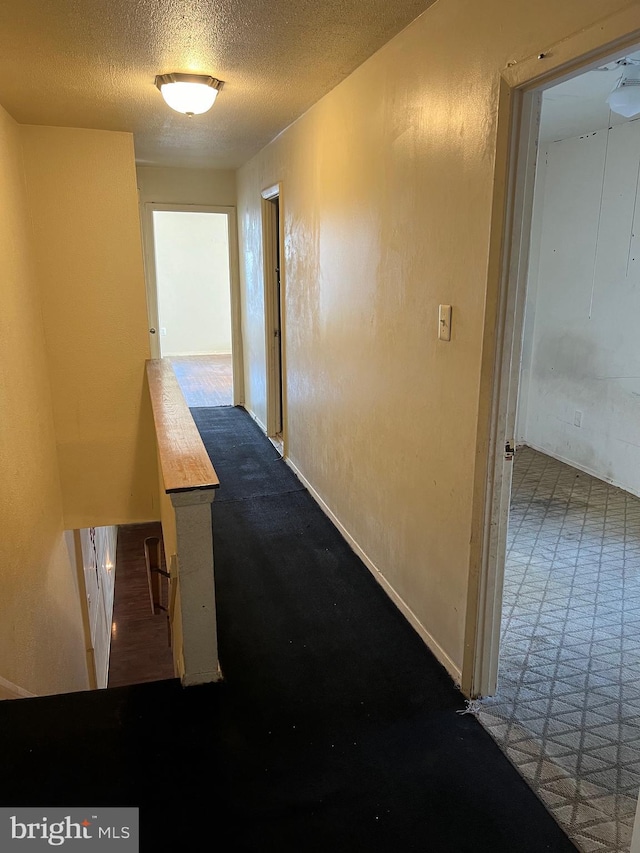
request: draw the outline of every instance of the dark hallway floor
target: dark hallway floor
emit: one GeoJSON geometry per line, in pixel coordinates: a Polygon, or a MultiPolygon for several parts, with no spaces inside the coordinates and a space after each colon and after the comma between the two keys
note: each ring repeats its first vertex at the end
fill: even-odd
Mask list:
{"type": "Polygon", "coordinates": [[[443,670],[245,412],[231,407],[193,412],[222,482],[213,507],[217,602],[223,683],[183,690],[174,680],[104,691],[0,703],[0,750],[3,760],[0,801],[4,804],[140,805],[142,850],[165,849],[325,853],[332,851],[451,853],[564,853],[575,849],[475,717],[461,713],[465,702],[443,670]]]}

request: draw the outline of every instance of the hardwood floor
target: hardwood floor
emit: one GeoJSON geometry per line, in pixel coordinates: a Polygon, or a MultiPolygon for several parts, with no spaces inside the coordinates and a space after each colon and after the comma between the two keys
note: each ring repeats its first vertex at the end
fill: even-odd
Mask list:
{"type": "MultiPolygon", "coordinates": [[[[121,526],[118,533],[114,605],[108,687],[116,687],[150,681],[174,678],[172,655],[168,642],[167,614],[152,615],[144,552],[144,540],[148,537],[162,537],[160,522],[146,524],[121,526]]],[[[163,604],[167,601],[166,582],[163,578],[163,604]]]]}
{"type": "Polygon", "coordinates": [[[232,354],[222,355],[174,356],[166,359],[171,363],[188,406],[193,407],[204,407],[229,406],[233,404],[232,378],[232,354]]]}

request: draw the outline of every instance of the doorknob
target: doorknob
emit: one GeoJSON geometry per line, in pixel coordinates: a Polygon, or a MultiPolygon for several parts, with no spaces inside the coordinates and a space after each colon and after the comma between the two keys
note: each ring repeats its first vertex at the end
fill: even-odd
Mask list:
{"type": "Polygon", "coordinates": [[[150,328],[149,331],[152,334],[156,334],[156,329],[154,328],[150,328]]]}

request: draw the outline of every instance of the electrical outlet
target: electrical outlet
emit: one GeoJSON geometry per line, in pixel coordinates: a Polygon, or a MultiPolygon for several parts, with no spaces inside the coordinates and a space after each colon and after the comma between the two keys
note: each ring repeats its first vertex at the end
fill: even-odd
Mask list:
{"type": "Polygon", "coordinates": [[[582,411],[576,410],[574,416],[574,424],[575,426],[580,428],[582,425],[582,419],[583,415],[582,411]]]}

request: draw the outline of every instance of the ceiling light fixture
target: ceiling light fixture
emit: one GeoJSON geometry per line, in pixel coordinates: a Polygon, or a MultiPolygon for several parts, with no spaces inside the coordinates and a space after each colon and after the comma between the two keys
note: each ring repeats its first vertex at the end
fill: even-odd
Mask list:
{"type": "Polygon", "coordinates": [[[614,64],[623,67],[623,73],[608,96],[606,102],[612,111],[627,118],[633,118],[640,115],[640,61],[634,58],[627,57],[614,64]]]}
{"type": "Polygon", "coordinates": [[[219,91],[223,87],[223,82],[213,77],[206,75],[175,73],[156,75],[155,84],[160,91],[166,103],[173,109],[188,116],[205,113],[212,107],[219,91]]]}
{"type": "Polygon", "coordinates": [[[608,97],[607,102],[612,111],[627,118],[632,118],[640,114],[640,74],[636,71],[632,74],[626,74],[622,76],[608,97]]]}

